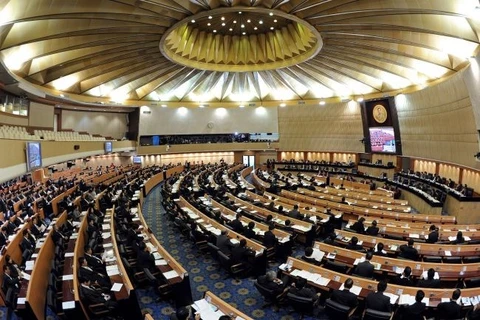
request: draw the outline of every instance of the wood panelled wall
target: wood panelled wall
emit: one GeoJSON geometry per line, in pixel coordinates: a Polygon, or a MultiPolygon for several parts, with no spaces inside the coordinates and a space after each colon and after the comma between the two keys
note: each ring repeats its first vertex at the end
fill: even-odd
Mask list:
{"type": "Polygon", "coordinates": [[[472,167],[478,167],[473,156],[478,150],[477,134],[473,111],[467,88],[463,80],[461,72],[446,81],[411,94],[397,96],[395,100],[400,126],[403,151],[403,155],[449,162],[472,167]]]}
{"type": "Polygon", "coordinates": [[[318,105],[290,106],[278,109],[278,123],[280,135],[280,150],[311,151],[322,151],[327,150],[334,151],[357,152],[364,152],[364,146],[359,140],[363,138],[362,122],[359,103],[352,101],[345,103],[333,103],[322,106],[318,105]]]}

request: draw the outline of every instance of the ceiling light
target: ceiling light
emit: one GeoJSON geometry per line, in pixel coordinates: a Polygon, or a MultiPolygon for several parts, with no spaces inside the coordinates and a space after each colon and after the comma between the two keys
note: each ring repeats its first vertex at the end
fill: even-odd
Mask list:
{"type": "Polygon", "coordinates": [[[162,105],[160,106],[164,108],[168,106],[166,104],[162,104],[162,105]]]}
{"type": "Polygon", "coordinates": [[[270,30],[274,30],[274,27],[270,27],[270,30]]]}
{"type": "Polygon", "coordinates": [[[225,17],[221,17],[221,20],[224,21],[225,19],[225,17]]]}
{"type": "Polygon", "coordinates": [[[243,24],[241,24],[241,28],[245,28],[245,25],[243,24]]]}
{"type": "Polygon", "coordinates": [[[212,16],[208,16],[208,19],[212,19],[212,16]]]}
{"type": "Polygon", "coordinates": [[[255,27],[254,26],[254,30],[257,30],[259,28],[255,27]]]}
{"type": "Polygon", "coordinates": [[[263,24],[263,20],[261,20],[260,19],[259,24],[263,24]]]}
{"type": "Polygon", "coordinates": [[[246,32],[242,32],[242,35],[246,35],[246,32]]]}
{"type": "Polygon", "coordinates": [[[239,108],[244,108],[246,106],[242,105],[239,105],[239,108]]]}
{"type": "Polygon", "coordinates": [[[193,19],[192,18],[191,23],[194,23],[197,22],[193,19]]]}
{"type": "Polygon", "coordinates": [[[247,22],[250,23],[251,21],[252,20],[248,19],[247,22]]]}
{"type": "Polygon", "coordinates": [[[213,30],[213,33],[216,33],[217,31],[218,30],[213,30]]]}
{"type": "Polygon", "coordinates": [[[225,26],[225,23],[220,24],[223,26],[225,26]]]}
{"type": "Polygon", "coordinates": [[[363,97],[359,97],[357,100],[357,102],[363,102],[364,100],[364,98],[363,97]]]}
{"type": "Polygon", "coordinates": [[[287,106],[286,105],[286,103],[282,103],[278,106],[283,107],[287,106]]]}
{"type": "Polygon", "coordinates": [[[233,23],[236,24],[238,22],[235,20],[233,20],[233,23]]]}
{"type": "Polygon", "coordinates": [[[231,28],[229,28],[229,31],[233,31],[233,29],[231,28]]]}
{"type": "Polygon", "coordinates": [[[238,14],[242,14],[242,11],[239,11],[238,14]]]}
{"type": "Polygon", "coordinates": [[[323,100],[319,102],[319,105],[325,105],[326,102],[323,100]]]}
{"type": "Polygon", "coordinates": [[[207,26],[211,26],[211,23],[207,23],[207,26]]]}
{"type": "Polygon", "coordinates": [[[272,20],[276,23],[277,21],[277,19],[272,20]]]}
{"type": "Polygon", "coordinates": [[[204,108],[206,106],[202,105],[199,105],[199,108],[204,108]]]}
{"type": "Polygon", "coordinates": [[[273,16],[273,13],[271,12],[268,14],[271,16],[273,16]]]}

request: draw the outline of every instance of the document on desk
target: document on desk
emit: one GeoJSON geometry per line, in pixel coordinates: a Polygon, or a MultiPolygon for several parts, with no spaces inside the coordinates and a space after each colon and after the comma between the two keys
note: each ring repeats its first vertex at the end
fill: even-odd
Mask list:
{"type": "Polygon", "coordinates": [[[168,265],[167,261],[163,259],[157,259],[159,260],[155,260],[155,266],[163,266],[168,265]]]}
{"type": "Polygon", "coordinates": [[[122,288],[123,287],[123,283],[114,283],[111,288],[111,291],[115,292],[119,292],[122,288]]]}
{"type": "Polygon", "coordinates": [[[196,301],[193,306],[200,314],[202,319],[217,319],[223,315],[224,315],[218,308],[210,304],[204,299],[201,300],[197,301],[196,301]]]}
{"type": "Polygon", "coordinates": [[[166,279],[171,279],[179,276],[179,274],[174,270],[169,271],[164,273],[163,274],[166,279]]]}
{"type": "Polygon", "coordinates": [[[109,232],[104,233],[102,234],[102,238],[105,239],[109,238],[111,235],[111,233],[109,232]]]}
{"type": "Polygon", "coordinates": [[[451,251],[445,250],[447,251],[444,251],[445,256],[452,256],[452,255],[451,251]]]}
{"type": "Polygon", "coordinates": [[[400,296],[390,293],[384,293],[384,295],[388,296],[390,298],[390,302],[392,305],[395,304],[399,297],[400,296]]]}
{"type": "Polygon", "coordinates": [[[401,305],[411,305],[415,303],[415,296],[407,294],[402,294],[400,296],[398,304],[401,305]]]}
{"type": "Polygon", "coordinates": [[[62,306],[63,310],[70,309],[74,309],[75,307],[75,301],[64,301],[66,302],[62,302],[62,306]]]}
{"type": "Polygon", "coordinates": [[[313,282],[321,286],[325,286],[325,287],[329,284],[330,280],[330,279],[323,277],[318,278],[316,281],[313,282]]]}
{"type": "Polygon", "coordinates": [[[22,272],[21,275],[22,278],[28,281],[29,281],[31,277],[28,273],[22,272]]]}
{"type": "Polygon", "coordinates": [[[20,296],[17,300],[17,304],[20,305],[24,305],[26,302],[26,298],[20,298],[20,296]]]}
{"type": "Polygon", "coordinates": [[[156,261],[157,260],[163,259],[163,257],[157,252],[153,252],[152,255],[156,261]]]}
{"type": "Polygon", "coordinates": [[[29,261],[27,261],[25,265],[25,269],[26,271],[30,271],[33,270],[34,264],[35,261],[31,260],[29,261]]]}
{"type": "Polygon", "coordinates": [[[69,252],[65,253],[65,258],[72,257],[74,257],[74,252],[69,252]]]}
{"type": "Polygon", "coordinates": [[[63,281],[73,280],[73,274],[69,274],[71,275],[63,275],[62,278],[63,281]]]}

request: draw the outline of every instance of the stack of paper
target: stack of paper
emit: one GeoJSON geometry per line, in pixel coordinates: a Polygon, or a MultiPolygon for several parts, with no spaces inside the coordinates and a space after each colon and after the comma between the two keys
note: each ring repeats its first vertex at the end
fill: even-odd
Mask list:
{"type": "Polygon", "coordinates": [[[390,293],[384,293],[384,295],[388,296],[390,298],[390,302],[392,305],[396,303],[396,302],[399,297],[400,296],[390,293]]]}
{"type": "Polygon", "coordinates": [[[163,274],[166,279],[171,279],[179,276],[177,272],[174,270],[169,271],[164,273],[163,274]]]}

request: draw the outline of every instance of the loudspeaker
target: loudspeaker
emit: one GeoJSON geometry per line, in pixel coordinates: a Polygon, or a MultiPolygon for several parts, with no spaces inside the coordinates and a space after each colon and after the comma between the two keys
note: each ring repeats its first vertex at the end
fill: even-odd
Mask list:
{"type": "Polygon", "coordinates": [[[74,145],[74,150],[79,150],[80,148],[80,146],[78,145],[74,145]]]}

